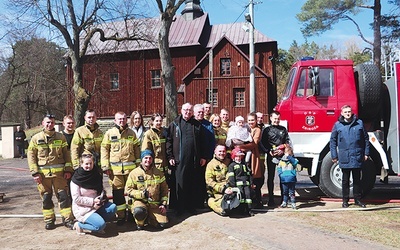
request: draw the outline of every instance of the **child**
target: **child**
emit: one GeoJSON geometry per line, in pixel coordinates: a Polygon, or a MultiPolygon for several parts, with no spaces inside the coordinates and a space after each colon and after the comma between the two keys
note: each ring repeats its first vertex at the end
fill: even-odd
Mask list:
{"type": "Polygon", "coordinates": [[[235,187],[239,188],[241,195],[241,203],[246,203],[247,205],[244,211],[248,216],[255,216],[251,209],[252,205],[251,192],[251,187],[252,183],[251,178],[251,170],[247,165],[243,163],[243,157],[245,154],[238,148],[232,149],[231,156],[233,162],[229,164],[228,169],[227,178],[228,176],[228,187],[235,187]]]}
{"type": "MultiPolygon", "coordinates": [[[[226,144],[227,148],[231,148],[237,145],[240,145],[252,142],[253,140],[251,135],[251,131],[250,127],[246,124],[244,122],[244,118],[241,116],[237,116],[235,119],[235,125],[229,128],[227,135],[226,144]]],[[[251,156],[251,152],[249,149],[246,153],[245,162],[249,164],[251,156]]]]}
{"type": "Polygon", "coordinates": [[[94,159],[92,155],[83,154],[80,160],[80,167],[76,169],[71,181],[70,185],[72,201],[72,211],[77,221],[74,225],[74,228],[79,235],[84,234],[84,230],[91,232],[95,232],[102,233],[106,225],[106,221],[113,219],[115,217],[116,205],[108,201],[103,188],[102,176],[99,173],[97,169],[93,169],[94,163],[94,159]]]}
{"type": "Polygon", "coordinates": [[[291,205],[293,209],[297,209],[296,207],[295,194],[295,183],[297,182],[296,175],[296,167],[298,164],[298,160],[293,157],[293,153],[289,144],[285,144],[284,154],[280,160],[277,166],[277,170],[281,185],[282,189],[283,203],[279,206],[283,208],[287,207],[289,197],[290,197],[291,205]]]}

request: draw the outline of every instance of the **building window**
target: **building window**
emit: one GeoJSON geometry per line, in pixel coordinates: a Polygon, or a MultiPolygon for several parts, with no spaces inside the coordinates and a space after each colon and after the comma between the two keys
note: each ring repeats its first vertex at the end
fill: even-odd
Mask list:
{"type": "Polygon", "coordinates": [[[160,88],[161,86],[161,70],[153,70],[149,71],[151,72],[151,88],[160,88]]]}
{"type": "Polygon", "coordinates": [[[212,92],[212,100],[210,100],[210,91],[211,90],[207,89],[206,97],[206,101],[210,103],[213,107],[218,107],[218,89],[213,89],[212,92]]]}
{"type": "Polygon", "coordinates": [[[110,86],[111,90],[118,90],[119,88],[119,74],[117,73],[111,73],[110,76],[110,86]]]}
{"type": "Polygon", "coordinates": [[[233,88],[234,100],[234,104],[233,102],[234,107],[245,107],[245,89],[243,88],[235,88],[234,90],[233,88]]]}
{"type": "Polygon", "coordinates": [[[229,58],[221,58],[220,61],[221,73],[220,71],[221,76],[230,76],[231,74],[231,59],[229,58]]]}

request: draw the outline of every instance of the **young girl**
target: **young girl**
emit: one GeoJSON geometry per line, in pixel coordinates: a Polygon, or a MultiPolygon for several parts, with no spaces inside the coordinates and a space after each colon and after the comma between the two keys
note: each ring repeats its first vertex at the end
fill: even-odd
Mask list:
{"type": "MultiPolygon", "coordinates": [[[[227,134],[226,145],[229,148],[231,148],[238,145],[241,145],[249,143],[253,141],[251,134],[251,130],[249,126],[248,125],[244,123],[244,118],[241,116],[237,116],[235,119],[235,125],[231,126],[229,129],[227,134]]],[[[249,149],[246,153],[245,162],[249,163],[251,156],[251,152],[249,149]]]]}
{"type": "Polygon", "coordinates": [[[283,203],[279,206],[283,208],[287,207],[288,201],[290,196],[291,206],[294,209],[298,209],[296,208],[295,193],[295,185],[297,181],[296,176],[296,167],[298,163],[297,159],[293,157],[293,153],[291,147],[287,144],[285,144],[284,154],[280,160],[277,166],[277,170],[281,185],[282,189],[283,203]]]}
{"type": "Polygon", "coordinates": [[[116,210],[116,205],[108,201],[103,188],[102,177],[95,168],[93,169],[94,160],[92,155],[84,155],[80,159],[80,167],[75,172],[72,178],[70,185],[72,200],[72,210],[75,217],[78,222],[75,221],[74,228],[79,235],[85,234],[84,231],[95,232],[102,233],[106,225],[106,222],[114,218],[116,210]]]}
{"type": "MultiPolygon", "coordinates": [[[[241,203],[245,203],[247,205],[244,211],[246,215],[253,216],[255,215],[252,211],[251,187],[252,183],[251,178],[251,170],[247,165],[243,163],[243,157],[245,154],[238,148],[232,149],[231,156],[233,162],[229,164],[228,169],[227,178],[228,176],[228,187],[237,187],[240,189],[241,197],[241,203]]],[[[229,192],[224,192],[227,193],[229,192]]]]}

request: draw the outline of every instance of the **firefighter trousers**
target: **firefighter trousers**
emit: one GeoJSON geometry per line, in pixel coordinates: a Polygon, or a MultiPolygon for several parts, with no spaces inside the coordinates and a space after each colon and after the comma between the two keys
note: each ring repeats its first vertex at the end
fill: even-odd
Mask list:
{"type": "Polygon", "coordinates": [[[42,183],[37,185],[40,195],[42,199],[42,211],[44,218],[45,223],[55,222],[54,204],[52,200],[53,190],[58,200],[59,204],[60,213],[62,218],[64,222],[71,221],[73,220],[73,216],[71,210],[71,205],[68,185],[67,180],[63,178],[62,174],[58,174],[51,177],[46,178],[42,174],[42,183]]]}
{"type": "Polygon", "coordinates": [[[143,208],[147,211],[147,215],[143,220],[139,220],[134,216],[136,224],[139,226],[144,226],[147,219],[147,223],[155,227],[156,227],[161,223],[163,224],[168,223],[168,219],[166,215],[167,214],[162,214],[160,210],[159,205],[155,204],[153,204],[145,203],[139,200],[135,200],[133,203],[131,212],[135,215],[135,208],[139,207],[143,208]]]}
{"type": "Polygon", "coordinates": [[[124,194],[124,190],[126,182],[128,175],[111,175],[109,176],[110,180],[110,184],[112,188],[113,202],[117,206],[117,210],[116,214],[117,214],[119,220],[125,219],[125,215],[127,207],[127,203],[124,194]]]}
{"type": "Polygon", "coordinates": [[[216,213],[221,215],[223,213],[223,209],[221,208],[221,204],[223,199],[223,195],[221,194],[214,194],[214,197],[210,197],[207,202],[208,206],[216,213]]]}

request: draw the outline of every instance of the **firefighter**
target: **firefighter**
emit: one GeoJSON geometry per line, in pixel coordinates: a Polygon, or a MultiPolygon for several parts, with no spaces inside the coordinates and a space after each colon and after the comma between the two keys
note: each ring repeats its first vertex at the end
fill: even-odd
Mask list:
{"type": "Polygon", "coordinates": [[[166,175],[168,174],[168,162],[166,158],[166,141],[167,133],[166,129],[162,127],[163,117],[161,114],[156,113],[151,117],[152,125],[150,129],[145,132],[141,146],[141,151],[148,149],[154,152],[154,159],[155,167],[161,171],[166,175]]]}
{"type": "Polygon", "coordinates": [[[133,202],[132,211],[138,230],[142,230],[147,223],[157,228],[164,228],[168,222],[168,219],[166,215],[168,196],[168,186],[164,175],[161,171],[154,167],[153,161],[154,155],[152,151],[146,148],[141,154],[141,165],[130,173],[126,182],[125,191],[129,197],[133,198],[133,202]]]}
{"type": "Polygon", "coordinates": [[[60,213],[65,226],[72,229],[73,221],[67,181],[71,178],[73,171],[65,137],[62,133],[56,132],[54,128],[55,124],[55,117],[52,115],[47,115],[42,119],[43,130],[32,137],[28,149],[28,161],[30,172],[37,184],[40,195],[42,199],[42,210],[46,229],[50,230],[55,228],[55,220],[54,205],[52,199],[53,189],[59,202],[60,213]]]}
{"type": "Polygon", "coordinates": [[[227,181],[226,175],[228,171],[228,167],[230,160],[226,155],[226,149],[225,145],[217,145],[214,151],[214,158],[207,164],[205,176],[209,197],[207,202],[209,207],[215,212],[220,215],[225,216],[226,212],[221,208],[222,199],[223,199],[224,192],[228,186],[227,181]]]}
{"type": "Polygon", "coordinates": [[[122,226],[125,221],[125,215],[127,207],[124,191],[126,181],[128,174],[140,164],[140,155],[139,140],[137,139],[134,131],[127,126],[127,115],[123,112],[116,112],[114,121],[115,126],[107,131],[104,136],[103,141],[101,144],[101,164],[103,172],[109,177],[110,184],[112,188],[113,200],[117,207],[117,217],[118,215],[117,225],[122,226]]]}
{"type": "Polygon", "coordinates": [[[85,124],[81,126],[76,129],[71,143],[71,156],[73,168],[76,169],[79,167],[79,160],[82,154],[90,154],[94,156],[95,164],[96,167],[99,167],[99,160],[101,143],[103,139],[103,132],[99,129],[99,125],[96,123],[97,117],[95,111],[90,109],[86,111],[84,116],[85,124]]]}

